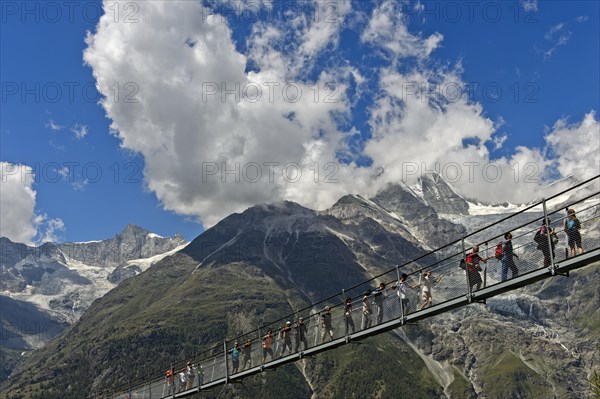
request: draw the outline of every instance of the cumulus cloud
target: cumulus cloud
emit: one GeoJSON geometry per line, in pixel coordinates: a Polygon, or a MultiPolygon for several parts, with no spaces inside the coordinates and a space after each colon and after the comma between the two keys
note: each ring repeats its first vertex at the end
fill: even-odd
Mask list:
{"type": "Polygon", "coordinates": [[[393,56],[401,58],[412,57],[416,57],[421,58],[429,56],[440,44],[443,39],[442,35],[438,33],[434,33],[424,40],[417,36],[409,32],[404,16],[401,9],[402,5],[398,2],[389,0],[384,2],[373,11],[367,27],[363,32],[361,38],[365,42],[378,46],[390,52],[393,56]]]}
{"type": "Polygon", "coordinates": [[[41,244],[47,242],[59,242],[63,240],[65,229],[65,225],[61,218],[49,218],[46,214],[35,216],[34,222],[38,229],[38,235],[36,239],[36,244],[41,244]]]}
{"type": "MultiPolygon", "coordinates": [[[[101,18],[94,34],[88,34],[84,60],[91,67],[101,93],[111,93],[109,86],[116,81],[137,83],[136,104],[103,99],[102,104],[123,147],[143,155],[145,162],[144,176],[148,187],[168,210],[196,217],[208,227],[225,216],[258,203],[289,199],[318,210],[331,206],[339,197],[348,193],[372,194],[389,182],[415,182],[421,172],[437,170],[467,196],[484,201],[528,201],[535,197],[553,162],[544,156],[544,149],[516,148],[513,155],[493,160],[487,146],[498,149],[507,137],[496,132],[501,122],[488,119],[481,105],[462,95],[461,67],[432,67],[427,59],[443,40],[441,33],[425,37],[410,33],[398,5],[386,0],[363,21],[360,37],[363,43],[381,50],[387,65],[365,70],[348,62],[315,65],[314,59],[337,48],[343,24],[319,25],[319,21],[292,17],[290,27],[273,20],[253,23],[242,53],[237,48],[226,19],[207,12],[201,2],[179,1],[170,3],[145,1],[139,9],[140,24],[115,23],[109,13],[101,18]],[[366,109],[370,132],[360,132],[350,121],[357,100],[348,98],[352,85],[354,96],[374,96],[366,109]],[[458,96],[450,99],[430,87],[456,87],[458,96]],[[405,58],[417,58],[419,68],[401,65],[405,58]],[[524,176],[534,177],[525,185],[524,176]]],[[[340,22],[352,14],[349,1],[340,1],[340,22]]],[[[105,2],[105,7],[124,4],[105,2]]]]}
{"type": "Polygon", "coordinates": [[[64,229],[64,224],[60,218],[50,219],[45,215],[36,215],[36,192],[33,188],[35,177],[32,168],[26,165],[14,164],[6,162],[0,162],[0,236],[8,238],[15,242],[32,245],[49,240],[55,241],[64,229]]]}
{"type": "Polygon", "coordinates": [[[540,150],[531,150],[519,147],[511,158],[492,159],[486,144],[497,145],[506,137],[495,135],[497,125],[484,115],[482,105],[469,102],[467,96],[453,97],[452,101],[439,95],[439,91],[425,89],[433,86],[442,87],[463,83],[454,71],[439,71],[425,74],[417,71],[405,74],[389,69],[383,72],[380,82],[383,94],[372,111],[371,122],[373,137],[365,146],[365,151],[374,161],[373,165],[385,171],[377,178],[380,183],[403,181],[414,185],[421,176],[432,171],[440,174],[466,196],[485,202],[495,202],[501,199],[522,202],[535,198],[540,176],[548,166],[540,150]],[[534,176],[527,182],[534,184],[524,185],[518,169],[528,169],[534,176]]]}
{"type": "Polygon", "coordinates": [[[0,236],[6,237],[16,242],[31,243],[38,232],[34,222],[35,214],[36,192],[32,189],[33,181],[33,175],[30,167],[23,165],[17,165],[0,161],[1,180],[0,203],[0,236]]]}
{"type": "Polygon", "coordinates": [[[331,201],[333,184],[321,185],[312,183],[311,190],[297,188],[314,182],[314,175],[329,162],[335,162],[335,151],[344,137],[337,130],[333,112],[343,114],[346,110],[343,85],[329,88],[330,77],[324,72],[314,81],[296,81],[291,71],[295,60],[272,48],[282,33],[275,26],[256,26],[249,46],[251,55],[261,72],[245,72],[247,58],[236,51],[229,27],[221,18],[202,19],[203,11],[199,2],[172,2],[167,9],[164,2],[146,2],[140,9],[140,18],[149,23],[129,24],[114,24],[107,15],[102,18],[96,34],[87,38],[88,46],[84,56],[94,73],[103,93],[114,80],[136,82],[139,88],[139,104],[128,104],[105,100],[103,105],[112,122],[111,127],[121,140],[124,147],[141,153],[145,159],[145,176],[149,189],[155,192],[166,208],[180,213],[198,215],[205,224],[212,224],[230,212],[242,210],[251,204],[291,197],[300,191],[306,199],[318,203],[323,196],[331,201]],[[197,43],[192,47],[185,44],[188,37],[197,43]],[[301,179],[296,179],[295,170],[301,171],[301,179]],[[147,37],[156,37],[150,46],[147,37]]]}
{"type": "Polygon", "coordinates": [[[582,181],[600,174],[600,123],[593,110],[584,116],[583,120],[579,123],[570,123],[564,118],[557,121],[545,138],[555,156],[556,162],[556,167],[561,176],[567,176],[571,175],[582,181]]]}

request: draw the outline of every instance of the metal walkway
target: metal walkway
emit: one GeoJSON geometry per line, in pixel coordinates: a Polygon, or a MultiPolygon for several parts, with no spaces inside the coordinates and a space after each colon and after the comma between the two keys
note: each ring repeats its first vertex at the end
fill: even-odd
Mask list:
{"type": "MultiPolygon", "coordinates": [[[[155,399],[188,397],[202,391],[241,381],[245,378],[326,351],[473,303],[484,303],[487,298],[530,285],[538,281],[557,276],[568,276],[569,272],[600,261],[600,175],[504,218],[456,241],[360,284],[343,290],[340,293],[251,332],[223,342],[190,361],[194,364],[189,369],[183,364],[173,368],[173,377],[158,376],[153,380],[129,387],[116,394],[99,395],[94,398],[122,398],[155,399]],[[576,210],[584,252],[573,254],[567,244],[569,239],[564,228],[567,218],[566,207],[576,210]],[[516,270],[496,259],[494,253],[497,244],[504,241],[504,232],[512,232],[516,270]],[[481,257],[489,259],[478,272],[465,270],[460,267],[461,259],[471,252],[471,246],[479,243],[481,257]],[[558,243],[553,242],[552,235],[546,235],[544,243],[535,242],[534,237],[544,222],[555,230],[558,243]],[[306,342],[297,346],[303,350],[295,351],[298,335],[294,327],[301,316],[304,320],[306,342]],[[275,356],[263,356],[263,343],[269,329],[273,332],[272,350],[275,356]],[[238,368],[234,369],[231,351],[236,341],[240,348],[238,368]],[[325,305],[330,307],[331,327],[325,327],[322,323],[325,305]],[[426,284],[430,286],[431,305],[425,304],[423,289],[426,284]],[[279,335],[288,321],[292,327],[287,340],[279,335]],[[375,289],[382,283],[386,286],[378,295],[375,289]],[[427,270],[433,274],[425,278],[427,270]],[[365,315],[364,308],[372,310],[365,315]],[[247,351],[243,350],[245,342],[247,351]]],[[[577,239],[572,232],[571,239],[577,239]]]]}

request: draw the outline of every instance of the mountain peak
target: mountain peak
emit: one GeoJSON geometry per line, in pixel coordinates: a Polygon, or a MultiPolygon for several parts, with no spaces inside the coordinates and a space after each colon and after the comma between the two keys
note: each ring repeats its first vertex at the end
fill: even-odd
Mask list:
{"type": "Polygon", "coordinates": [[[133,224],[128,224],[119,235],[128,234],[147,234],[151,232],[137,225],[133,224]]]}
{"type": "Polygon", "coordinates": [[[469,209],[469,205],[465,199],[458,194],[448,182],[438,173],[433,172],[423,175],[420,179],[423,194],[423,198],[427,204],[435,209],[438,213],[447,214],[468,214],[469,209]]]}

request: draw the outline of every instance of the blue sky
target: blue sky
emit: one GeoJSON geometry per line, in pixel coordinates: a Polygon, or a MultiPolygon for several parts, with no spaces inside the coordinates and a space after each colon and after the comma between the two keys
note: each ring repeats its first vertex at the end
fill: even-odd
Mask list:
{"type": "MultiPolygon", "coordinates": [[[[371,193],[383,184],[403,179],[397,166],[407,155],[393,157],[395,142],[413,148],[414,162],[450,162],[479,159],[508,166],[513,162],[538,162],[540,179],[583,173],[575,166],[576,150],[564,143],[569,136],[598,149],[600,3],[591,1],[536,1],[470,2],[430,2],[340,1],[323,2],[320,12],[302,2],[230,1],[206,1],[206,8],[192,7],[189,1],[162,3],[84,2],[72,9],[64,2],[3,2],[0,47],[1,87],[0,159],[3,163],[1,234],[25,243],[44,240],[81,241],[109,238],[132,222],[164,236],[180,233],[189,240],[226,215],[257,203],[288,199],[323,210],[345,192],[371,193]],[[219,102],[219,94],[202,98],[204,89],[242,82],[265,82],[267,78],[284,85],[292,81],[304,86],[303,96],[309,97],[306,86],[318,85],[318,102],[286,101],[276,96],[272,104],[235,103],[232,95],[219,102]],[[242,171],[250,173],[256,165],[288,162],[298,162],[309,181],[256,181],[244,174],[241,182],[217,179],[206,168],[238,163],[242,171]],[[445,95],[453,80],[470,89],[457,101],[447,101],[441,111],[408,102],[396,89],[412,87],[415,79],[431,89],[438,80],[445,95]],[[462,136],[434,130],[455,123],[462,136]],[[338,93],[327,93],[325,82],[338,84],[338,93]],[[461,148],[445,149],[453,140],[463,141],[461,148]],[[378,167],[386,171],[383,178],[371,178],[378,167]],[[322,182],[329,171],[338,184],[322,182]],[[332,105],[323,100],[329,94],[339,102],[332,105]],[[97,80],[107,98],[96,92],[97,80]],[[418,125],[430,115],[432,124],[418,125]],[[318,180],[310,166],[318,164],[318,180]],[[97,26],[104,12],[104,25],[97,26]]],[[[460,181],[456,187],[467,195],[487,201],[524,201],[536,188],[514,185],[514,198],[484,197],[490,188],[460,181]]]]}

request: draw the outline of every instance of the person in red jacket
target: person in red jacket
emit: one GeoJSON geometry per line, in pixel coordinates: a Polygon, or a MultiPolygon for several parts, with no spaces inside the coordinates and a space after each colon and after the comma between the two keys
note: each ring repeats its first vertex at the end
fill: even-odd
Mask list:
{"type": "Polygon", "coordinates": [[[474,286],[476,286],[476,290],[480,290],[482,281],[483,281],[479,272],[482,271],[480,264],[482,262],[486,263],[486,261],[493,257],[483,258],[479,255],[479,249],[478,245],[474,245],[471,253],[466,256],[466,262],[469,280],[469,284],[472,292],[474,286]]]}

